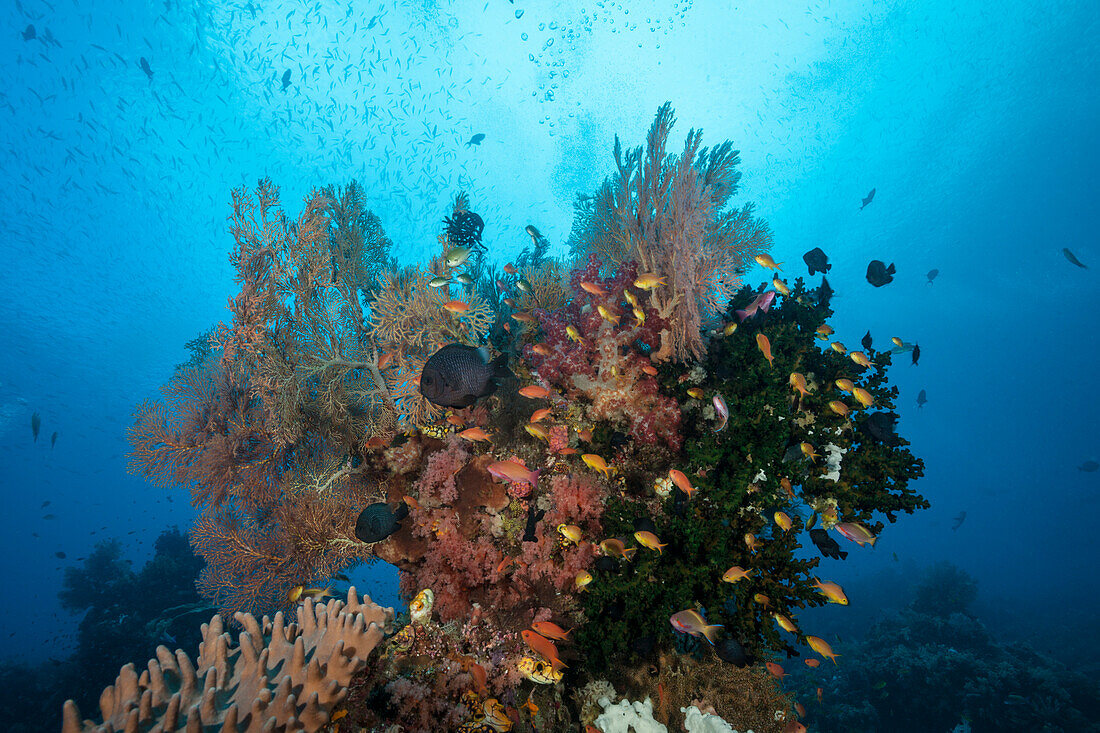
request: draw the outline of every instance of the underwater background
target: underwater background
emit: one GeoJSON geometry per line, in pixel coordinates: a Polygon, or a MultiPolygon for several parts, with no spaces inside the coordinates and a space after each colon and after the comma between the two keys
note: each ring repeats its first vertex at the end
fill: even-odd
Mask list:
{"type": "MultiPolygon", "coordinates": [[[[1100,310],[1097,165],[1100,146],[1100,4],[1007,2],[524,2],[121,2],[12,0],[0,9],[0,146],[4,185],[0,187],[0,324],[7,338],[0,355],[0,549],[8,593],[0,668],[10,730],[60,730],[61,702],[75,697],[86,715],[124,662],[145,663],[158,643],[195,650],[198,626],[217,609],[194,589],[201,563],[185,538],[198,513],[185,489],[155,485],[130,468],[135,410],[159,391],[217,323],[231,321],[225,304],[241,290],[230,262],[232,191],[270,177],[291,220],[314,188],[358,181],[401,266],[429,261],[459,192],[483,221],[487,261],[501,269],[531,245],[530,223],[547,238],[550,256],[568,260],[575,200],[616,172],[612,145],[639,146],[666,100],[676,112],[668,149],[677,153],[690,128],[702,129],[704,146],[729,140],[740,153],[738,201],[767,223],[780,276],[816,287],[802,256],[817,246],[829,256],[834,334],[853,349],[867,331],[882,352],[893,335],[921,349],[893,354],[897,430],[925,467],[910,486],[931,504],[886,525],[873,548],[850,544],[845,561],[822,559],[850,602],[803,610],[798,620],[840,654],[837,668],[795,669],[781,684],[804,702],[809,730],[1100,729],[1095,630],[1100,624],[1096,519],[1100,505],[1096,317],[1100,310]],[[878,288],[866,276],[872,259],[896,266],[893,281],[878,288]]],[[[349,581],[378,604],[406,610],[395,568],[378,561],[343,569],[349,581]]],[[[777,274],[749,260],[742,281],[755,289],[777,274]]],[[[808,540],[799,557],[818,556],[808,540]]]]}

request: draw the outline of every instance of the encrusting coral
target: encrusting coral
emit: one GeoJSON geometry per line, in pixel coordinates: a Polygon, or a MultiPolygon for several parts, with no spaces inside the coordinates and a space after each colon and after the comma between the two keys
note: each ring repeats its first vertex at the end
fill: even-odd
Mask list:
{"type": "Polygon", "coordinates": [[[297,624],[287,624],[282,613],[258,621],[249,614],[236,613],[235,620],[243,626],[238,646],[234,647],[219,615],[203,626],[197,665],[181,650],[174,654],[162,645],[140,676],[131,664],[123,667],[114,686],[105,689],[99,702],[104,722],[81,721],[79,710],[71,700],[65,704],[63,733],[160,730],[165,731],[193,731],[215,729],[224,732],[317,731],[331,720],[337,706],[344,701],[351,678],[363,669],[393,619],[393,610],[381,608],[365,598],[361,603],[354,587],[350,588],[346,603],[337,599],[316,605],[308,597],[296,610],[297,624]]]}

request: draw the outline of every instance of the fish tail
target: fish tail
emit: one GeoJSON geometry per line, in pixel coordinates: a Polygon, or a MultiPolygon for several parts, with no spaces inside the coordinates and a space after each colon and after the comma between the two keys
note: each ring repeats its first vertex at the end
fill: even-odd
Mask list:
{"type": "Polygon", "coordinates": [[[637,548],[628,548],[623,551],[624,557],[630,562],[637,551],[637,548]]]}
{"type": "Polygon", "coordinates": [[[742,309],[734,311],[739,320],[739,322],[743,322],[748,316],[747,311],[742,309]]]}
{"type": "Polygon", "coordinates": [[[717,632],[717,630],[723,628],[723,625],[705,625],[701,631],[702,635],[714,646],[716,643],[715,639],[717,632]]]}

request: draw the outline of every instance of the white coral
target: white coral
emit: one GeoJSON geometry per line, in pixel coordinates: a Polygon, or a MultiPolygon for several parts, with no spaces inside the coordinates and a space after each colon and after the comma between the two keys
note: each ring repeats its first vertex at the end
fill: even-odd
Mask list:
{"type": "Polygon", "coordinates": [[[598,700],[604,711],[596,719],[594,723],[603,733],[668,733],[667,727],[654,719],[652,700],[647,697],[643,702],[631,702],[625,699],[614,705],[607,697],[602,697],[598,700]]]}
{"type": "MultiPolygon", "coordinates": [[[[681,708],[681,712],[685,714],[684,726],[687,733],[737,733],[737,731],[718,715],[709,713],[703,713],[698,707],[693,706],[685,708],[681,708]]],[[[750,730],[746,733],[754,733],[750,730]]]]}

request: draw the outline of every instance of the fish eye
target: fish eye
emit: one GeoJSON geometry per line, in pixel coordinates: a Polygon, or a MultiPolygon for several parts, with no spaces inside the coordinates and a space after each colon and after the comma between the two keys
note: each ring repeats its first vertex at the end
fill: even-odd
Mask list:
{"type": "Polygon", "coordinates": [[[651,664],[648,669],[648,673],[650,677],[655,677],[659,676],[659,670],[657,666],[653,664],[651,664]]]}

